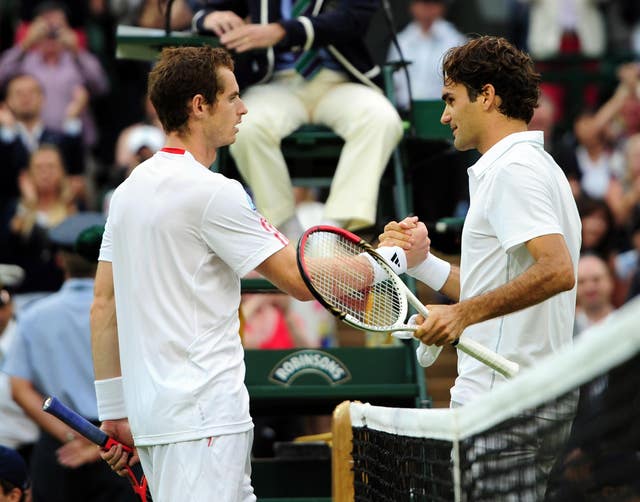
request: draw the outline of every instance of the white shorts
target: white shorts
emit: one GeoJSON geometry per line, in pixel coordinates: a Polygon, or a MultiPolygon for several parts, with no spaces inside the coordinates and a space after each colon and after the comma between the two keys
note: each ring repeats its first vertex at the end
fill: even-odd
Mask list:
{"type": "Polygon", "coordinates": [[[204,502],[216,500],[222,502],[256,502],[250,477],[251,473],[250,455],[253,438],[253,429],[244,433],[232,434],[198,440],[151,446],[137,447],[143,469],[148,481],[152,497],[154,502],[204,502]]]}

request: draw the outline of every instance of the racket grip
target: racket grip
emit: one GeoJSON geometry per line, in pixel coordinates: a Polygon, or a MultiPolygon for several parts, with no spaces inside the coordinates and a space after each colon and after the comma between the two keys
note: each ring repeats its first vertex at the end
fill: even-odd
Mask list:
{"type": "Polygon", "coordinates": [[[66,406],[55,397],[47,397],[43,404],[43,410],[59,419],[84,437],[103,448],[109,449],[108,443],[116,443],[106,433],[78,414],[66,406]]]}
{"type": "Polygon", "coordinates": [[[508,378],[514,377],[519,371],[519,365],[490,350],[476,341],[468,339],[459,339],[454,346],[469,355],[477,359],[508,378]]]}

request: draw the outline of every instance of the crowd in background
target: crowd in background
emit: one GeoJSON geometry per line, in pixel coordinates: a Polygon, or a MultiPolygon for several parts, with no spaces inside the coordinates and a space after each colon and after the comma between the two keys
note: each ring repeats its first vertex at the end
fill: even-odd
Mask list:
{"type": "MultiPolygon", "coordinates": [[[[0,18],[0,263],[19,266],[25,273],[16,279],[14,268],[0,270],[0,363],[15,322],[40,298],[59,290],[66,278],[48,231],[76,213],[108,213],[110,193],[137,165],[162,147],[165,136],[146,94],[146,78],[151,62],[115,60],[115,29],[119,23],[161,29],[165,23],[163,7],[157,0],[61,0],[57,2],[25,0],[2,3],[0,18]]],[[[578,280],[577,333],[600,320],[640,291],[640,61],[640,4],[635,0],[508,1],[500,2],[462,0],[444,1],[411,0],[393,4],[398,44],[391,43],[391,34],[377,26],[369,31],[370,46],[385,46],[374,55],[379,61],[405,59],[411,62],[406,73],[398,71],[395,78],[398,112],[404,114],[412,99],[440,99],[439,59],[443,51],[479,31],[461,15],[461,9],[477,13],[487,26],[499,27],[506,36],[531,53],[543,76],[542,96],[530,127],[545,131],[545,146],[565,171],[573,189],[583,224],[583,251],[578,280]],[[570,60],[572,76],[561,73],[570,60]],[[411,95],[405,76],[412,82],[411,95]]],[[[258,295],[245,297],[246,346],[258,348],[282,348],[333,344],[334,332],[323,312],[279,296],[258,295]]],[[[187,31],[201,0],[175,0],[172,12],[172,28],[187,31]]],[[[11,448],[33,439],[34,430],[26,425],[11,448]]],[[[7,389],[4,380],[0,380],[0,392],[7,389]]],[[[5,413],[17,414],[15,407],[5,413]]]]}

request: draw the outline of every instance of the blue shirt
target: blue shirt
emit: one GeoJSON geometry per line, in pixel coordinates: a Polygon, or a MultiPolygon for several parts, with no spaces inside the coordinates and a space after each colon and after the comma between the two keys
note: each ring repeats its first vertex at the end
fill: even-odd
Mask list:
{"type": "Polygon", "coordinates": [[[10,375],[29,380],[37,391],[46,396],[51,395],[55,396],[72,409],[89,420],[97,420],[97,406],[94,385],[94,377],[91,348],[90,321],[90,309],[93,299],[93,279],[68,279],[59,291],[40,300],[31,307],[18,319],[17,332],[6,359],[3,370],[10,375]]]}

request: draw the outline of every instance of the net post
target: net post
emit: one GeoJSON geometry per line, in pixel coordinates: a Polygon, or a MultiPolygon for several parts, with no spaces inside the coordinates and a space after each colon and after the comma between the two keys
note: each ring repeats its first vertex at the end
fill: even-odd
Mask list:
{"type": "Polygon", "coordinates": [[[352,468],[353,464],[352,454],[352,440],[353,436],[352,432],[350,414],[350,401],[343,401],[334,410],[332,424],[332,436],[333,440],[332,449],[332,500],[335,502],[353,502],[354,498],[354,476],[352,468]]]}

